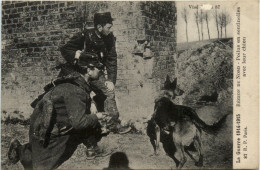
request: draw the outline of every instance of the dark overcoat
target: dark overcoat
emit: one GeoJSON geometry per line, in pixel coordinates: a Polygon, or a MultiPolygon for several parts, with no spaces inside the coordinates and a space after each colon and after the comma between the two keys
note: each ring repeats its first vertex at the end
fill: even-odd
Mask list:
{"type": "Polygon", "coordinates": [[[97,116],[94,114],[90,114],[90,89],[83,77],[79,76],[71,82],[60,84],[54,87],[47,93],[44,96],[37,104],[31,117],[31,122],[29,136],[29,143],[31,144],[33,168],[48,169],[52,169],[56,168],[68,159],[69,159],[76,149],[78,145],[86,139],[88,135],[98,134],[100,130],[97,116]]]}
{"type": "Polygon", "coordinates": [[[112,33],[106,36],[101,36],[97,35],[97,30],[93,28],[94,29],[88,29],[81,33],[79,33],[72,37],[64,46],[60,47],[60,50],[62,55],[67,62],[72,63],[74,62],[75,58],[76,51],[79,50],[86,52],[94,53],[98,55],[100,58],[102,63],[106,68],[108,76],[108,79],[115,84],[116,83],[117,73],[117,56],[116,52],[115,43],[116,39],[112,33]],[[101,57],[101,53],[103,54],[101,57]]]}

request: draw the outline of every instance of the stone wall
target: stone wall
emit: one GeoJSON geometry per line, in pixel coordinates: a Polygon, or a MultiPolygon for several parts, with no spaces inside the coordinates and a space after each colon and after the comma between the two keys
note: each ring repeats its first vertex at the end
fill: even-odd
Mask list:
{"type": "Polygon", "coordinates": [[[88,27],[93,26],[93,16],[95,12],[110,11],[114,20],[113,32],[117,39],[116,45],[118,56],[118,77],[116,87],[117,100],[122,119],[138,119],[151,114],[153,109],[153,101],[167,74],[174,78],[174,59],[176,51],[176,10],[174,2],[88,2],[34,1],[30,2],[22,1],[2,1],[2,114],[2,119],[6,116],[16,117],[27,120],[32,110],[29,105],[34,98],[43,92],[43,86],[56,76],[58,71],[53,68],[60,63],[64,62],[59,51],[59,47],[67,42],[74,34],[83,29],[83,22],[88,27]]]}

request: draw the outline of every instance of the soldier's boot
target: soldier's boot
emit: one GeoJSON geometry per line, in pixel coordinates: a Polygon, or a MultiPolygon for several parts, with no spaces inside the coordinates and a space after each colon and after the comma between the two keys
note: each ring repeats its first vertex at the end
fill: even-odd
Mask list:
{"type": "Polygon", "coordinates": [[[21,147],[21,146],[20,142],[16,139],[12,139],[14,140],[11,140],[7,155],[8,157],[9,162],[13,164],[15,164],[20,160],[19,153],[19,147],[21,147]]]}
{"type": "Polygon", "coordinates": [[[113,151],[112,150],[110,151],[106,151],[108,150],[101,149],[97,146],[91,146],[87,148],[86,153],[86,159],[89,160],[96,159],[94,158],[101,157],[105,157],[111,154],[112,154],[113,151]]]}

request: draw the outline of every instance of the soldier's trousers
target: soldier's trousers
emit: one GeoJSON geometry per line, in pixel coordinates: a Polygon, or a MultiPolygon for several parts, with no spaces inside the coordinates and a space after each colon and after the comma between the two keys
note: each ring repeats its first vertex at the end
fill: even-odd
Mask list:
{"type": "Polygon", "coordinates": [[[78,135],[63,135],[65,136],[61,136],[51,137],[49,143],[46,147],[42,146],[38,139],[34,136],[30,136],[30,143],[25,144],[19,147],[19,155],[21,164],[23,165],[25,169],[55,169],[61,165],[64,162],[70,158],[76,149],[77,147],[81,142],[79,139],[78,135]]]}
{"type": "Polygon", "coordinates": [[[98,111],[100,111],[100,112],[104,111],[112,117],[112,122],[117,122],[118,118],[119,118],[119,114],[117,106],[115,99],[115,90],[111,91],[109,91],[105,84],[105,81],[107,81],[104,75],[104,73],[101,73],[101,75],[98,80],[96,80],[90,81],[91,88],[93,88],[93,90],[96,94],[96,97],[95,95],[94,100],[97,106],[98,111]]]}

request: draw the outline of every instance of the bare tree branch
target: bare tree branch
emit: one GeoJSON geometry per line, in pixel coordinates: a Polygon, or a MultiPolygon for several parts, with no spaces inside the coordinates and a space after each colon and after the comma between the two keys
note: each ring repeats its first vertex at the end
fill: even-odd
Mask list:
{"type": "Polygon", "coordinates": [[[188,15],[189,13],[187,9],[185,8],[183,8],[181,12],[181,15],[184,20],[186,24],[186,39],[188,43],[188,15]]]}
{"type": "Polygon", "coordinates": [[[218,37],[219,39],[219,24],[218,15],[218,11],[216,8],[215,11],[213,14],[213,17],[214,15],[216,25],[218,37]]]}
{"type": "Polygon", "coordinates": [[[226,28],[229,23],[231,23],[231,17],[227,11],[223,11],[222,13],[223,19],[223,26],[225,29],[225,39],[227,37],[226,32],[226,28]]]}
{"type": "Polygon", "coordinates": [[[222,38],[223,29],[225,22],[225,15],[223,11],[222,12],[218,14],[219,25],[220,29],[220,38],[222,38]]]}
{"type": "Polygon", "coordinates": [[[204,16],[205,22],[206,20],[208,34],[208,38],[211,39],[210,37],[210,33],[208,23],[211,18],[210,19],[209,11],[206,11],[204,16]]]}
{"type": "Polygon", "coordinates": [[[194,14],[195,20],[197,27],[199,40],[200,42],[200,36],[199,23],[199,15],[198,8],[197,10],[194,14]]]}
{"type": "Polygon", "coordinates": [[[199,22],[201,26],[201,37],[203,41],[203,24],[204,18],[204,14],[202,10],[200,10],[200,14],[198,15],[199,17],[199,22]]]}

